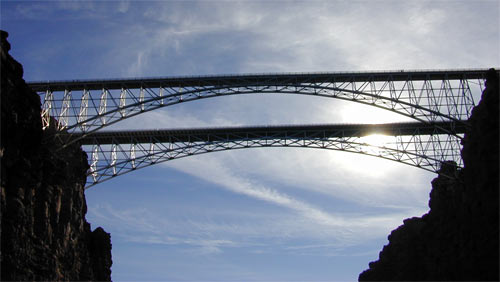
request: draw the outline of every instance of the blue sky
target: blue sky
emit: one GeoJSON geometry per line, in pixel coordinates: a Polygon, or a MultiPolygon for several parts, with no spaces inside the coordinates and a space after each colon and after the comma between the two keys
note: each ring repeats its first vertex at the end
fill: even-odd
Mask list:
{"type": "MultiPolygon", "coordinates": [[[[424,215],[434,174],[398,163],[353,154],[311,149],[261,148],[206,154],[168,162],[124,175],[87,190],[88,219],[93,228],[101,226],[112,235],[113,251],[112,278],[116,281],[150,280],[203,281],[353,281],[374,260],[387,241],[387,235],[407,218],[424,215]]],[[[25,81],[239,73],[471,68],[500,66],[500,1],[381,1],[151,1],[1,1],[1,29],[8,31],[13,57],[23,64],[25,81]]],[[[284,97],[277,95],[245,95],[209,99],[173,106],[115,124],[114,129],[196,127],[209,126],[401,121],[402,117],[360,105],[318,97],[284,97]]]]}

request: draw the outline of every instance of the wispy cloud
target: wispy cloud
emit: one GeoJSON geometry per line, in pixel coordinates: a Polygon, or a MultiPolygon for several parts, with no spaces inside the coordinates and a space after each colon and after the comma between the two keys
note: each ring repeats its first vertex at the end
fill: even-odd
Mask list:
{"type": "Polygon", "coordinates": [[[392,9],[387,9],[388,2],[357,2],[349,3],[336,1],[332,2],[296,3],[284,9],[280,2],[265,3],[261,2],[193,2],[151,7],[144,13],[144,17],[158,20],[160,28],[148,38],[146,47],[150,56],[168,58],[162,51],[174,41],[178,52],[196,49],[191,43],[201,39],[208,43],[202,51],[203,56],[186,57],[185,65],[196,66],[194,70],[181,67],[183,71],[191,71],[201,73],[218,69],[201,63],[200,59],[211,65],[219,60],[220,51],[241,57],[232,67],[233,72],[309,71],[328,70],[347,70],[424,68],[467,67],[499,62],[499,55],[482,45],[472,44],[487,36],[487,32],[499,32],[498,27],[484,26],[485,30],[473,32],[469,24],[459,19],[470,18],[474,11],[488,12],[495,18],[494,9],[490,10],[486,7],[490,3],[483,2],[484,6],[459,5],[455,2],[439,2],[428,5],[428,1],[416,2],[390,2],[392,9]],[[483,49],[467,55],[454,51],[461,50],[466,46],[483,49]],[[477,38],[468,40],[461,35],[464,29],[477,38]],[[452,50],[447,54],[441,50],[452,50]]]}
{"type": "MultiPolygon", "coordinates": [[[[286,72],[431,68],[488,67],[500,64],[499,40],[488,41],[487,38],[497,38],[500,31],[498,25],[490,24],[490,19],[498,19],[498,4],[494,0],[471,4],[460,1],[424,1],[398,2],[394,1],[356,2],[334,1],[295,2],[291,5],[285,5],[281,2],[150,1],[110,1],[102,2],[80,1],[60,1],[45,5],[29,2],[18,4],[7,3],[7,7],[14,6],[15,16],[33,19],[44,17],[51,20],[68,21],[78,19],[102,22],[101,38],[92,44],[100,44],[99,53],[85,58],[97,66],[87,71],[86,77],[147,76],[255,72],[286,72]],[[482,15],[478,21],[477,14],[482,15]]],[[[79,38],[82,48],[89,48],[88,38],[79,38]]],[[[63,52],[52,56],[66,56],[68,51],[63,52]]],[[[73,38],[81,33],[74,33],[73,38]]]]}
{"type": "Polygon", "coordinates": [[[341,215],[334,223],[326,221],[323,217],[331,218],[333,215],[323,215],[319,218],[315,215],[308,215],[311,211],[300,211],[299,217],[293,215],[245,214],[234,211],[239,222],[225,223],[229,219],[220,215],[212,214],[210,210],[204,212],[209,219],[192,218],[187,220],[172,220],[146,210],[117,209],[107,205],[91,206],[89,215],[90,219],[99,221],[106,226],[107,230],[112,232],[115,240],[145,244],[156,244],[183,247],[185,252],[195,252],[199,255],[213,255],[232,248],[248,248],[248,252],[288,252],[298,254],[312,253],[319,255],[349,254],[344,250],[355,245],[366,243],[378,236],[383,235],[395,224],[399,223],[394,220],[394,215],[379,216],[341,215]]]}
{"type": "MultiPolygon", "coordinates": [[[[418,209],[417,207],[381,215],[372,216],[366,214],[362,214],[335,212],[327,212],[304,201],[299,200],[275,189],[266,186],[256,181],[240,175],[234,170],[230,170],[228,164],[220,159],[204,156],[204,158],[194,158],[176,163],[172,162],[169,166],[207,181],[218,185],[218,186],[233,192],[253,198],[265,201],[288,209],[295,212],[305,222],[309,222],[317,227],[310,230],[316,230],[320,233],[327,232],[327,237],[339,239],[344,242],[348,241],[359,236],[359,231],[367,229],[371,230],[372,234],[376,234],[375,230],[379,228],[382,230],[398,224],[405,215],[407,216],[418,209]],[[358,233],[355,237],[352,233],[358,233]]],[[[315,190],[309,190],[310,193],[315,190]]]]}
{"type": "MultiPolygon", "coordinates": [[[[246,178],[235,176],[234,171],[230,171],[223,165],[216,160],[212,159],[207,169],[206,160],[195,159],[191,162],[198,162],[198,166],[202,165],[206,168],[202,171],[198,170],[195,174],[196,177],[199,177],[206,181],[212,182],[233,192],[255,198],[288,208],[317,223],[317,224],[334,227],[345,226],[346,222],[341,218],[329,214],[304,202],[298,200],[274,189],[265,186],[246,178]]],[[[175,167],[183,172],[193,174],[192,170],[184,165],[175,167]]]]}

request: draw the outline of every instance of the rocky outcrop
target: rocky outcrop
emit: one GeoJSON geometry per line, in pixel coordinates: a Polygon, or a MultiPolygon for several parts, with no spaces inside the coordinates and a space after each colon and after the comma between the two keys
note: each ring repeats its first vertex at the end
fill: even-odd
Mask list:
{"type": "MultiPolygon", "coordinates": [[[[467,132],[463,140],[462,157],[464,161],[464,169],[455,172],[458,177],[453,180],[440,175],[432,181],[432,189],[429,203],[430,211],[420,218],[405,219],[403,224],[389,235],[389,242],[380,253],[379,260],[369,264],[369,269],[360,274],[359,281],[499,281],[499,131],[499,73],[491,69],[487,74],[486,87],[479,104],[475,107],[469,120],[471,127],[467,132]]],[[[442,166],[442,170],[449,170],[454,168],[442,166]]]]}
{"type": "Polygon", "coordinates": [[[23,82],[23,67],[9,55],[10,46],[6,39],[8,34],[1,30],[1,142],[0,146],[1,172],[1,280],[111,280],[111,245],[110,236],[100,227],[92,232],[90,225],[85,219],[87,209],[84,192],[85,174],[88,167],[86,154],[77,146],[71,146],[63,149],[55,140],[50,140],[50,130],[42,130],[40,111],[40,97],[23,82]]]}

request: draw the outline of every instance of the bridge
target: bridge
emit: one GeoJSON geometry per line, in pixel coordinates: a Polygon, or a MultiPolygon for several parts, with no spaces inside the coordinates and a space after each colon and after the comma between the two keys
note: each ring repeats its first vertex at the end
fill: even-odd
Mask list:
{"type": "Polygon", "coordinates": [[[482,93],[486,69],[466,70],[440,70],[318,73],[260,74],[153,78],[33,82],[27,83],[43,98],[42,117],[44,129],[51,127],[57,130],[56,136],[66,145],[79,142],[91,157],[91,167],[88,174],[87,188],[119,175],[160,162],[197,154],[233,149],[260,147],[311,147],[360,153],[400,162],[437,173],[442,163],[454,163],[459,167],[463,166],[460,156],[460,141],[467,126],[467,122],[474,104],[473,96],[482,93]],[[340,124],[317,125],[225,128],[107,132],[100,129],[123,120],[152,110],[200,99],[244,94],[259,95],[267,93],[289,95],[300,94],[345,100],[385,109],[414,119],[415,123],[399,123],[380,125],[340,124]],[[393,139],[380,144],[369,141],[370,134],[382,134],[393,139]]]}

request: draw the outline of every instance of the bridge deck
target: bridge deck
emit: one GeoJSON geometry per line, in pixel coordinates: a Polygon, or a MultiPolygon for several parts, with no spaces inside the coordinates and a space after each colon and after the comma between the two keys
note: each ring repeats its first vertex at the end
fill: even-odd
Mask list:
{"type": "MultiPolygon", "coordinates": [[[[429,123],[407,122],[409,123],[365,124],[332,124],[310,125],[264,126],[242,127],[230,127],[187,129],[141,130],[127,131],[99,131],[83,137],[79,142],[83,145],[95,144],[96,140],[99,144],[110,144],[114,143],[129,144],[131,141],[140,143],[163,142],[201,142],[223,140],[236,138],[239,136],[245,136],[245,138],[262,138],[264,137],[276,139],[285,138],[305,138],[360,137],[366,136],[371,134],[398,135],[430,135],[439,133],[446,134],[450,132],[457,134],[461,134],[465,133],[466,125],[462,123],[441,122],[429,123]]],[[[82,134],[76,133],[71,135],[76,138],[80,138],[82,134]]]]}
{"type": "Polygon", "coordinates": [[[458,79],[477,79],[484,78],[487,69],[467,69],[463,70],[443,70],[399,71],[354,72],[301,73],[253,74],[231,75],[197,76],[126,79],[91,80],[47,81],[27,82],[34,91],[44,91],[49,90],[53,91],[72,90],[96,90],[105,88],[109,90],[113,89],[149,87],[188,87],[226,85],[251,84],[262,85],[263,81],[267,81],[266,86],[273,82],[278,85],[304,83],[330,83],[380,81],[404,81],[458,79]]]}

